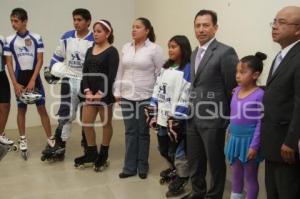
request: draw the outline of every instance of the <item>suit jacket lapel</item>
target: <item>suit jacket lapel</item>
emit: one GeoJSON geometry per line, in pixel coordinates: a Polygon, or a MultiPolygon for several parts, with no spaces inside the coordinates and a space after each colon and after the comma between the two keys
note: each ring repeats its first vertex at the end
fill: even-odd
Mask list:
{"type": "Polygon", "coordinates": [[[272,70],[275,62],[274,60],[271,68],[271,72],[270,70],[268,80],[267,82],[267,86],[268,85],[282,72],[280,71],[286,70],[285,68],[288,64],[289,60],[296,55],[296,54],[300,49],[300,42],[299,42],[291,49],[290,50],[279,65],[274,74],[272,76],[272,70]]]}
{"type": "Polygon", "coordinates": [[[213,55],[213,52],[217,46],[217,42],[215,39],[208,47],[206,51],[205,52],[204,56],[199,64],[195,77],[196,78],[193,80],[197,81],[196,80],[200,75],[201,73],[207,65],[208,61],[210,60],[213,55]]]}

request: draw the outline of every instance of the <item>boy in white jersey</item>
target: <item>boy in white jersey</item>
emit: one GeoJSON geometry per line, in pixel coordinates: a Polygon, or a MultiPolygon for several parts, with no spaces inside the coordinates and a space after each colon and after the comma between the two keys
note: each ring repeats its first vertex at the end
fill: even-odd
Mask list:
{"type": "MultiPolygon", "coordinates": [[[[42,94],[42,98],[36,102],[37,109],[44,129],[48,139],[47,141],[49,146],[53,147],[55,143],[54,139],[51,136],[51,129],[49,117],[45,107],[45,93],[39,73],[43,63],[44,44],[40,35],[27,31],[27,23],[28,19],[27,12],[21,8],[14,8],[10,16],[12,26],[16,33],[8,37],[7,37],[4,49],[4,54],[6,57],[6,62],[8,70],[17,98],[18,108],[17,121],[20,138],[20,151],[27,152],[27,140],[25,134],[25,118],[27,109],[27,105],[20,101],[19,98],[25,91],[30,92],[37,90],[42,94]],[[15,63],[15,72],[13,66],[13,58],[15,63]]],[[[26,160],[27,156],[25,155],[24,159],[26,160]]]]}
{"type": "MultiPolygon", "coordinates": [[[[50,62],[50,71],[54,65],[62,62],[66,67],[65,74],[63,75],[61,87],[61,102],[58,114],[59,115],[58,126],[55,133],[56,143],[55,147],[49,151],[44,151],[44,155],[48,158],[59,156],[62,160],[65,152],[65,145],[66,141],[70,136],[72,122],[76,117],[77,108],[82,100],[81,90],[80,88],[82,76],[83,65],[87,49],[93,45],[94,41],[92,33],[89,29],[91,21],[91,15],[89,11],[85,9],[80,8],[74,10],[72,14],[73,18],[73,23],[75,30],[68,31],[62,36],[50,62]]],[[[86,149],[86,141],[81,141],[86,149]]],[[[84,136],[82,140],[85,140],[84,136]]]]}
{"type": "Polygon", "coordinates": [[[8,138],[6,136],[4,132],[10,109],[10,96],[11,98],[10,91],[10,87],[8,79],[5,70],[5,62],[3,52],[4,54],[4,45],[5,41],[3,37],[3,36],[0,35],[0,86],[0,116],[1,114],[0,121],[0,144],[11,146],[15,143],[14,142],[8,138]]]}

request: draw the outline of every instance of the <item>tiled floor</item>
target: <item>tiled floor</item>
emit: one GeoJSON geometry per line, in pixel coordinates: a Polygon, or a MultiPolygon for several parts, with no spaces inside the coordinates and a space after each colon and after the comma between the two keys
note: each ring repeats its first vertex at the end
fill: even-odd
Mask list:
{"type": "MultiPolygon", "coordinates": [[[[124,149],[124,129],[122,121],[113,121],[114,133],[110,151],[110,167],[102,173],[96,173],[90,168],[80,170],[73,168],[73,159],[82,154],[82,148],[80,147],[81,131],[80,126],[73,124],[72,138],[68,141],[67,146],[66,159],[62,162],[43,162],[40,160],[41,152],[45,145],[45,136],[41,127],[28,128],[28,135],[30,155],[29,160],[25,161],[21,158],[19,153],[11,152],[0,161],[0,199],[92,199],[96,198],[101,199],[154,199],[165,198],[165,193],[167,189],[167,185],[161,186],[159,183],[159,172],[167,166],[159,155],[156,148],[156,137],[152,136],[151,140],[150,165],[150,172],[147,180],[142,180],[137,176],[126,179],[119,179],[118,175],[123,165],[124,149]]],[[[6,132],[8,136],[16,140],[18,137],[16,130],[10,130],[6,132]]],[[[227,180],[224,198],[229,198],[230,184],[227,180]]],[[[98,144],[101,137],[101,130],[97,128],[98,144]]],[[[262,192],[259,198],[265,198],[262,192]]]]}

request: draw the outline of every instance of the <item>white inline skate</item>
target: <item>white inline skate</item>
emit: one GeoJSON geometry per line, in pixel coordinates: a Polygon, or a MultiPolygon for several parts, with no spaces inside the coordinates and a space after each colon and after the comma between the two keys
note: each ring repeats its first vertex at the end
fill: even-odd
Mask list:
{"type": "Polygon", "coordinates": [[[1,134],[3,135],[0,135],[0,144],[4,146],[7,150],[8,151],[18,151],[18,147],[12,140],[5,136],[5,134],[1,134]]]}
{"type": "Polygon", "coordinates": [[[18,142],[19,144],[19,148],[21,152],[21,156],[24,160],[28,160],[29,154],[27,144],[27,140],[25,136],[21,136],[18,142]]]}

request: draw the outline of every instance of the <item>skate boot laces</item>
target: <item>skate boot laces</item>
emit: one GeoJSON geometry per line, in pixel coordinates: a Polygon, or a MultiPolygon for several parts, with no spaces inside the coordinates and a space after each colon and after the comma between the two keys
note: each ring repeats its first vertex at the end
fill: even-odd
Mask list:
{"type": "Polygon", "coordinates": [[[27,150],[27,139],[25,138],[21,138],[19,141],[19,146],[20,150],[27,150]]]}
{"type": "Polygon", "coordinates": [[[5,134],[1,134],[3,135],[0,135],[0,141],[2,144],[11,145],[14,143],[14,142],[7,137],[6,138],[5,134]]]}

